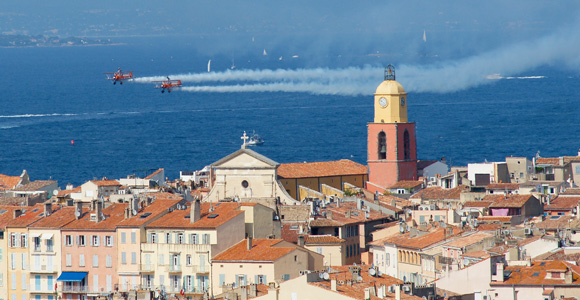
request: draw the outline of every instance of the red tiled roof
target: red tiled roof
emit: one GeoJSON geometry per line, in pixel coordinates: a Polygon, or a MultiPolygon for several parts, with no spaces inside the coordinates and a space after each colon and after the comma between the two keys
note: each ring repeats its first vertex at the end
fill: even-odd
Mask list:
{"type": "Polygon", "coordinates": [[[328,235],[307,235],[305,238],[305,244],[340,244],[345,242],[345,240],[334,236],[328,235]]]}
{"type": "Polygon", "coordinates": [[[544,210],[564,210],[568,211],[573,209],[577,207],[580,202],[580,197],[556,197],[556,198],[550,201],[550,205],[544,205],[544,210]]]}
{"type": "Polygon", "coordinates": [[[0,190],[7,190],[12,189],[17,185],[21,178],[20,176],[11,176],[0,174],[0,190]]]}
{"type": "Polygon", "coordinates": [[[146,177],[145,178],[145,179],[149,179],[154,178],[152,177],[162,172],[163,171],[165,170],[162,168],[161,168],[157,170],[151,174],[146,177]]]}
{"type": "Polygon", "coordinates": [[[315,162],[307,163],[292,163],[280,164],[277,170],[277,175],[282,178],[299,178],[322,177],[336,176],[359,175],[366,175],[368,172],[367,167],[347,159],[336,161],[315,162]]]}
{"type": "Polygon", "coordinates": [[[486,189],[491,190],[496,190],[500,189],[505,190],[505,189],[510,190],[514,190],[519,189],[519,184],[517,183],[493,183],[488,185],[487,185],[486,189]]]}
{"type": "Polygon", "coordinates": [[[332,220],[326,220],[323,218],[318,218],[310,222],[311,226],[323,227],[328,226],[341,226],[346,224],[363,223],[363,222],[381,219],[386,219],[390,217],[390,215],[382,214],[372,209],[369,214],[369,218],[366,218],[366,211],[357,209],[357,204],[354,202],[341,202],[338,208],[335,203],[331,203],[324,209],[321,211],[326,212],[328,219],[331,212],[332,216],[332,220]],[[350,214],[350,216],[346,215],[350,214]]]}
{"type": "Polygon", "coordinates": [[[536,160],[536,164],[547,164],[556,165],[556,166],[560,165],[560,160],[558,157],[554,158],[549,158],[541,157],[537,159],[536,160]]]}
{"type": "Polygon", "coordinates": [[[167,212],[169,208],[174,208],[182,199],[157,199],[148,206],[142,209],[134,216],[132,216],[119,222],[118,226],[128,227],[131,226],[140,226],[147,223],[151,222],[161,214],[167,212]]]}
{"type": "Polygon", "coordinates": [[[118,181],[114,180],[92,180],[90,181],[98,186],[121,186],[121,185],[118,181]]]}
{"type": "Polygon", "coordinates": [[[462,255],[463,257],[480,258],[486,258],[490,256],[490,254],[486,251],[480,250],[482,251],[474,251],[465,253],[462,255]]]}
{"type": "MultiPolygon", "coordinates": [[[[75,220],[75,216],[74,212],[76,207],[63,207],[57,210],[57,206],[53,205],[53,209],[56,209],[55,211],[51,213],[48,217],[43,218],[33,224],[29,225],[29,228],[59,228],[75,220]]],[[[88,212],[88,208],[84,208],[84,213],[88,212]]]]}
{"type": "Polygon", "coordinates": [[[97,222],[89,220],[92,213],[96,213],[96,210],[90,211],[82,215],[80,219],[74,221],[64,226],[63,229],[76,230],[100,229],[103,230],[114,230],[120,221],[124,220],[124,211],[128,204],[129,203],[114,203],[109,206],[101,210],[106,219],[97,222]]]}
{"type": "Polygon", "coordinates": [[[580,279],[578,267],[564,261],[534,261],[531,266],[506,266],[504,270],[507,271],[511,271],[510,275],[502,282],[493,281],[489,284],[492,286],[510,286],[515,285],[540,286],[544,285],[551,286],[556,285],[560,286],[565,285],[578,286],[580,283],[580,279]],[[566,283],[564,274],[561,274],[560,278],[546,278],[549,272],[565,272],[569,270],[572,271],[572,283],[566,283]]]}
{"type": "Polygon", "coordinates": [[[284,241],[281,239],[252,239],[252,247],[249,251],[247,248],[247,240],[245,239],[214,257],[213,261],[219,261],[223,262],[232,261],[264,261],[273,262],[295,250],[296,247],[275,246],[284,241]]]}
{"type": "Polygon", "coordinates": [[[425,183],[422,181],[404,180],[396,183],[389,187],[389,189],[397,188],[401,188],[405,189],[414,188],[422,185],[425,183]]]}
{"type": "Polygon", "coordinates": [[[463,207],[480,207],[487,208],[494,202],[488,201],[468,201],[464,203],[463,207]]]}
{"type": "Polygon", "coordinates": [[[439,228],[434,231],[420,236],[416,236],[412,238],[409,237],[409,232],[402,234],[398,234],[394,236],[381,239],[387,243],[395,244],[400,247],[405,247],[409,248],[422,249],[429,246],[445,240],[445,239],[455,237],[463,231],[456,227],[448,227],[446,228],[439,228]],[[453,228],[453,234],[445,234],[445,231],[449,228],[453,228]]]}
{"type": "Polygon", "coordinates": [[[42,202],[31,207],[22,207],[22,214],[15,219],[10,220],[7,224],[7,227],[27,227],[29,226],[43,217],[44,207],[42,202]]]}
{"type": "Polygon", "coordinates": [[[217,204],[213,204],[214,211],[210,212],[210,207],[212,204],[204,201],[201,205],[201,219],[192,224],[186,216],[190,216],[190,208],[183,210],[175,210],[172,212],[165,215],[147,226],[147,228],[204,228],[211,229],[219,227],[239,215],[245,212],[242,210],[238,210],[239,204],[234,202],[227,203],[223,202],[217,204]],[[215,215],[217,216],[210,218],[208,217],[215,215]]]}
{"type": "Polygon", "coordinates": [[[4,205],[0,205],[0,212],[2,212],[0,215],[0,228],[3,228],[13,220],[14,212],[15,210],[30,209],[30,207],[12,206],[4,205]]]}
{"type": "Polygon", "coordinates": [[[434,200],[456,199],[460,199],[460,193],[468,188],[464,185],[460,185],[456,187],[451,189],[444,189],[440,187],[431,187],[423,189],[410,197],[411,199],[434,200]]]}
{"type": "Polygon", "coordinates": [[[484,240],[485,239],[492,238],[493,236],[494,235],[482,232],[477,232],[479,233],[471,234],[471,235],[458,238],[443,245],[444,247],[448,247],[461,248],[466,247],[470,245],[475,244],[484,240]]]}
{"type": "Polygon", "coordinates": [[[490,208],[503,208],[508,207],[515,208],[519,208],[525,205],[529,201],[536,198],[532,194],[522,195],[511,194],[506,196],[502,195],[486,195],[482,201],[494,201],[490,208]]]}
{"type": "Polygon", "coordinates": [[[68,190],[60,190],[57,195],[57,196],[61,196],[70,195],[72,193],[77,193],[81,192],[81,186],[78,186],[78,187],[68,190]]]}

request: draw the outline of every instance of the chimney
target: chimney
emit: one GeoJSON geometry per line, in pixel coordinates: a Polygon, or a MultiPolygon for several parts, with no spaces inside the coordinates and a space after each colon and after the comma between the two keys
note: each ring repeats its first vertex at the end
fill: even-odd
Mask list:
{"type": "Polygon", "coordinates": [[[358,199],[357,197],[357,208],[358,210],[362,210],[362,205],[363,201],[362,199],[358,199]]]}
{"type": "Polygon", "coordinates": [[[368,286],[366,289],[365,287],[364,294],[364,299],[366,300],[371,298],[371,294],[369,289],[370,289],[368,286]]]}
{"type": "Polygon", "coordinates": [[[82,209],[83,203],[80,201],[76,201],[75,204],[75,219],[79,220],[82,215],[82,209]]]}
{"type": "Polygon", "coordinates": [[[395,300],[401,300],[401,286],[397,284],[396,286],[395,284],[395,300]]]}
{"type": "Polygon", "coordinates": [[[250,287],[249,292],[249,296],[252,298],[257,297],[257,285],[255,284],[251,284],[250,287]]]}
{"type": "Polygon", "coordinates": [[[336,200],[336,207],[339,208],[340,206],[340,200],[342,199],[339,198],[337,199],[336,200]]]}
{"type": "Polygon", "coordinates": [[[504,280],[504,264],[502,263],[497,263],[496,266],[496,281],[499,282],[503,282],[504,280]]]}
{"type": "Polygon", "coordinates": [[[44,203],[44,214],[45,216],[49,216],[52,212],[52,203],[48,201],[44,203]]]}
{"type": "Polygon", "coordinates": [[[391,206],[396,207],[396,203],[395,199],[391,199],[391,206]]]}
{"type": "Polygon", "coordinates": [[[350,218],[351,216],[351,211],[350,210],[345,212],[345,216],[346,218],[350,218]]]}
{"type": "Polygon", "coordinates": [[[298,243],[297,241],[298,246],[303,247],[304,247],[305,241],[305,236],[303,235],[299,235],[298,238],[298,243]]]}
{"type": "Polygon", "coordinates": [[[96,212],[96,221],[97,223],[103,220],[101,218],[102,210],[102,203],[101,201],[97,201],[95,204],[96,212]]]}
{"type": "Polygon", "coordinates": [[[248,251],[252,249],[252,236],[248,236],[247,241],[247,249],[248,251]]]}
{"type": "Polygon", "coordinates": [[[565,273],[564,275],[565,283],[568,284],[572,284],[573,282],[572,271],[568,268],[565,273]]]}
{"type": "Polygon", "coordinates": [[[248,298],[248,293],[247,286],[242,286],[240,289],[240,299],[243,300],[247,300],[248,298]]]}
{"type": "Polygon", "coordinates": [[[92,200],[91,201],[91,211],[97,210],[96,209],[96,208],[98,200],[96,199],[92,200]]]}
{"type": "Polygon", "coordinates": [[[124,218],[124,219],[128,219],[131,215],[130,208],[128,207],[126,207],[124,213],[125,211],[124,218]]]}
{"type": "Polygon", "coordinates": [[[22,215],[22,211],[21,209],[17,209],[13,211],[13,218],[15,219],[21,215],[22,215]]]}
{"type": "Polygon", "coordinates": [[[336,279],[332,279],[331,282],[331,290],[333,291],[337,291],[337,283],[336,279]]]}
{"type": "Polygon", "coordinates": [[[200,219],[201,209],[201,205],[199,200],[195,200],[191,206],[190,219],[190,223],[194,223],[198,221],[200,219]]]}
{"type": "Polygon", "coordinates": [[[326,214],[326,218],[330,220],[334,219],[332,217],[332,211],[327,211],[326,214]]]}

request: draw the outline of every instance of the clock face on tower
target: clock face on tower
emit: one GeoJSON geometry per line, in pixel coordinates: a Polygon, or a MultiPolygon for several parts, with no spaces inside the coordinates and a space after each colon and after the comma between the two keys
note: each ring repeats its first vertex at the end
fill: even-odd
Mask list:
{"type": "Polygon", "coordinates": [[[384,108],[385,107],[386,107],[388,103],[386,98],[382,97],[379,100],[379,102],[380,106],[384,108]]]}
{"type": "Polygon", "coordinates": [[[405,106],[405,99],[403,96],[401,99],[401,106],[405,106]]]}

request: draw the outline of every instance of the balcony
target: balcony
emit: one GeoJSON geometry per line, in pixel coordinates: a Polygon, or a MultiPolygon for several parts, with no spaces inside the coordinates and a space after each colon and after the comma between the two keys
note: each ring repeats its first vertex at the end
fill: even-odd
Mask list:
{"type": "Polygon", "coordinates": [[[156,266],[152,264],[141,264],[141,273],[154,273],[156,270],[156,266]]]}
{"type": "Polygon", "coordinates": [[[88,286],[67,286],[65,285],[60,288],[59,292],[66,293],[86,293],[90,292],[90,290],[88,286]]]}
{"type": "Polygon", "coordinates": [[[48,274],[53,273],[57,273],[58,271],[59,266],[57,265],[32,265],[32,267],[30,271],[30,273],[43,273],[48,274]]]}

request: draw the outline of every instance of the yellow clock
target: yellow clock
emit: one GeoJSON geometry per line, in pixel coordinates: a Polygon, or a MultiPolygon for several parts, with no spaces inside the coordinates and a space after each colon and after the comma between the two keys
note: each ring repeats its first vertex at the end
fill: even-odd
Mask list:
{"type": "Polygon", "coordinates": [[[384,108],[385,107],[388,105],[387,99],[383,97],[382,96],[379,100],[379,105],[384,108]]]}

